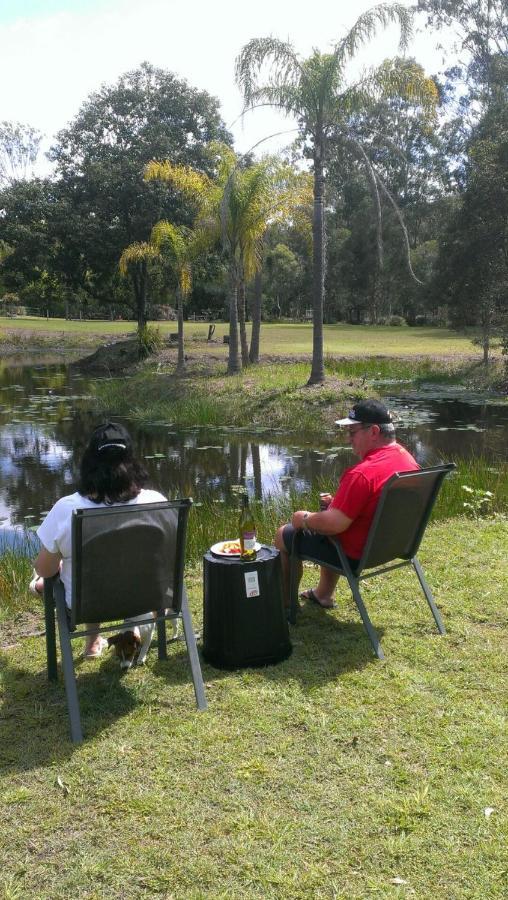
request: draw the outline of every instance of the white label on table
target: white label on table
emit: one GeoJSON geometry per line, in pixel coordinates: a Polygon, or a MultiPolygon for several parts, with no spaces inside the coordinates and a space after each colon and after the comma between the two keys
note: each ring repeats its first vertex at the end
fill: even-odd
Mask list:
{"type": "Polygon", "coordinates": [[[260,596],[259,582],[258,577],[258,572],[256,570],[245,573],[244,578],[245,576],[246,594],[247,598],[257,597],[260,596]]]}

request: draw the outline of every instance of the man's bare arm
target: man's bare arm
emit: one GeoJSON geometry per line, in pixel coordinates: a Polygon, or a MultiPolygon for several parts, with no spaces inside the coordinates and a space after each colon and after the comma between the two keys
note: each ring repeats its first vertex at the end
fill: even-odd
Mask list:
{"type": "Polygon", "coordinates": [[[291,524],[298,529],[306,528],[321,534],[328,535],[332,535],[341,533],[347,530],[353,521],[338,509],[329,509],[317,512],[310,512],[303,510],[295,512],[292,517],[291,524]],[[303,518],[307,512],[306,519],[303,518]]]}

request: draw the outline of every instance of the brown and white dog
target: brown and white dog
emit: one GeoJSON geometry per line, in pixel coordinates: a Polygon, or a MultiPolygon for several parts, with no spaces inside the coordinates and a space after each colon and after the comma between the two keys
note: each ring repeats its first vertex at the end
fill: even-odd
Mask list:
{"type": "MultiPolygon", "coordinates": [[[[124,621],[122,630],[118,634],[108,637],[108,648],[114,647],[115,653],[119,659],[121,669],[125,670],[129,669],[134,665],[143,665],[151,645],[155,628],[155,622],[141,625],[134,624],[147,618],[147,613],[124,621]]],[[[178,623],[170,619],[173,630],[173,640],[178,638],[178,623]]]]}

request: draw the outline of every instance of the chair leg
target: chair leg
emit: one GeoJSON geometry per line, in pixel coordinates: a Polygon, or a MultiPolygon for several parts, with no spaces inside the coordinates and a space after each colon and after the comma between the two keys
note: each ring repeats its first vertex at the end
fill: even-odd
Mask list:
{"type": "Polygon", "coordinates": [[[158,660],[167,660],[167,648],[166,625],[166,620],[161,620],[157,622],[158,650],[158,660]]]}
{"type": "Polygon", "coordinates": [[[346,571],[346,575],[357,607],[377,658],[381,660],[385,658],[377,633],[372,624],[360,592],[357,579],[352,575],[350,576],[346,571]]]}
{"type": "Polygon", "coordinates": [[[421,566],[416,557],[414,557],[411,561],[416,573],[423,591],[436,623],[439,633],[442,635],[446,634],[446,630],[440,614],[434,600],[433,596],[427,583],[421,566]]]}
{"type": "Polygon", "coordinates": [[[79,705],[71,646],[63,588],[60,590],[57,584],[55,599],[61,650],[62,664],[70,724],[71,736],[73,743],[79,744],[83,742],[83,738],[81,726],[79,705]]]}
{"type": "Polygon", "coordinates": [[[207,710],[207,704],[204,687],[200,662],[188,603],[188,599],[185,585],[183,585],[182,592],[182,601],[181,612],[184,632],[187,648],[191,670],[197,706],[199,710],[207,710]]]}
{"type": "Polygon", "coordinates": [[[44,603],[45,625],[46,654],[47,666],[47,676],[49,681],[57,681],[58,676],[57,669],[56,635],[55,622],[55,605],[53,593],[53,579],[44,579],[44,603]]]}

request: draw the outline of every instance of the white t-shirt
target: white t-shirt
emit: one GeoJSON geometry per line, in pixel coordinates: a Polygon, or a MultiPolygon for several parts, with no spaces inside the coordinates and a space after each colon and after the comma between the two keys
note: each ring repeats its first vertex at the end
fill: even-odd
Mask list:
{"type": "Polygon", "coordinates": [[[37,534],[46,550],[51,553],[60,553],[62,557],[61,578],[65,588],[66,602],[70,609],[72,594],[71,548],[71,530],[72,514],[75,509],[88,508],[97,508],[114,505],[118,506],[160,502],[168,499],[157,491],[146,489],[141,489],[140,493],[133,499],[124,503],[112,504],[96,503],[76,492],[58,500],[49,512],[37,530],[37,534]]]}

